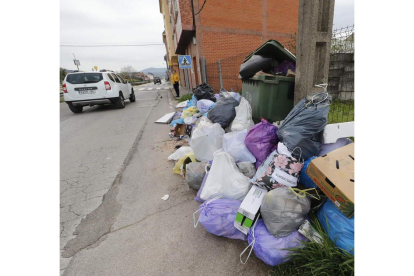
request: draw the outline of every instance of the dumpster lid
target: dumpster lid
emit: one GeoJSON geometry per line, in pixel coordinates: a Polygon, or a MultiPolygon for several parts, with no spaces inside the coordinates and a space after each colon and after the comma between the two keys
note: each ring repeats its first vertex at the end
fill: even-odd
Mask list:
{"type": "Polygon", "coordinates": [[[284,48],[282,44],[275,40],[271,39],[266,42],[253,52],[244,59],[243,63],[247,61],[254,55],[260,55],[268,57],[271,57],[275,59],[279,62],[281,62],[285,60],[289,60],[295,62],[296,62],[296,57],[290,51],[285,48],[284,48]]]}

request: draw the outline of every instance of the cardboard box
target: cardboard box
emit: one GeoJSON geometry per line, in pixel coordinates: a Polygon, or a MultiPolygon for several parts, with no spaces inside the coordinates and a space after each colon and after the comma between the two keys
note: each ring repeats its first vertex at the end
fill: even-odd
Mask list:
{"type": "Polygon", "coordinates": [[[339,209],[343,214],[349,218],[353,216],[354,212],[354,143],[349,144],[320,157],[313,159],[309,165],[306,172],[309,176],[326,195],[339,209]]]}
{"type": "Polygon", "coordinates": [[[240,206],[237,213],[234,224],[235,227],[242,232],[247,235],[253,223],[261,205],[262,201],[264,197],[268,191],[266,189],[253,185],[243,201],[240,206]]]}

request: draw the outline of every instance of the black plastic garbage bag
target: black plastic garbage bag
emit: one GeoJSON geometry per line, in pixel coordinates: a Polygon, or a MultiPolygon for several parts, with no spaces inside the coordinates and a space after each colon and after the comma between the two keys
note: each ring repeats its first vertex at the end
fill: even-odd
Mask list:
{"type": "Polygon", "coordinates": [[[214,92],[211,86],[206,83],[203,83],[194,88],[193,91],[194,96],[197,100],[198,101],[204,99],[210,100],[214,102],[216,102],[216,97],[214,96],[214,92]]]}
{"type": "Polygon", "coordinates": [[[227,128],[229,126],[236,116],[236,114],[235,107],[239,105],[239,103],[237,100],[230,96],[231,97],[220,97],[216,104],[215,105],[208,113],[207,117],[214,123],[219,123],[223,129],[227,128]]]}
{"type": "Polygon", "coordinates": [[[322,92],[309,95],[300,101],[289,113],[278,130],[277,135],[280,141],[292,152],[298,146],[302,151],[302,157],[306,160],[313,156],[317,156],[320,150],[321,142],[321,135],[327,123],[330,109],[330,105],[332,101],[332,97],[326,92],[322,92]]]}
{"type": "Polygon", "coordinates": [[[274,59],[272,58],[266,57],[259,55],[253,55],[249,60],[242,64],[241,64],[239,73],[242,78],[243,79],[247,79],[253,76],[258,72],[262,70],[263,71],[267,71],[273,67],[274,63],[274,59]]]}

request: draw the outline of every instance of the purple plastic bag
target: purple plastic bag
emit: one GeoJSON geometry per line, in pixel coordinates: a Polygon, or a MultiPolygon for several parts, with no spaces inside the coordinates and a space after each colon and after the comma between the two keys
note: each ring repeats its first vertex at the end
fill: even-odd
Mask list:
{"type": "MultiPolygon", "coordinates": [[[[204,200],[200,197],[200,196],[204,187],[204,185],[207,179],[209,172],[209,170],[208,170],[204,177],[201,185],[200,188],[197,193],[196,197],[193,199],[195,200],[202,203],[206,201],[204,200]]],[[[213,161],[209,161],[209,164],[211,168],[212,162],[213,161]]]]}
{"type": "Polygon", "coordinates": [[[241,201],[229,199],[215,199],[217,200],[208,201],[204,203],[199,206],[199,222],[206,230],[208,232],[217,236],[221,236],[233,239],[247,240],[247,236],[234,227],[234,223],[237,212],[241,204],[241,201]]]}
{"type": "Polygon", "coordinates": [[[295,62],[289,60],[285,60],[276,67],[274,68],[274,72],[277,73],[282,72],[285,76],[287,73],[288,69],[292,70],[294,73],[296,70],[296,66],[295,62]]]}
{"type": "Polygon", "coordinates": [[[277,132],[278,128],[270,123],[266,120],[262,118],[260,123],[257,124],[252,127],[246,137],[245,141],[245,145],[256,158],[256,168],[257,170],[261,163],[265,161],[269,154],[277,148],[278,141],[277,132]]]}
{"type": "Polygon", "coordinates": [[[293,232],[289,235],[281,238],[277,238],[270,234],[269,233],[262,219],[258,219],[256,226],[251,228],[249,232],[248,239],[249,245],[255,239],[253,250],[256,256],[267,264],[275,266],[287,261],[289,259],[285,259],[288,255],[290,251],[284,250],[301,246],[301,241],[306,241],[307,239],[301,234],[297,230],[293,232]]]}

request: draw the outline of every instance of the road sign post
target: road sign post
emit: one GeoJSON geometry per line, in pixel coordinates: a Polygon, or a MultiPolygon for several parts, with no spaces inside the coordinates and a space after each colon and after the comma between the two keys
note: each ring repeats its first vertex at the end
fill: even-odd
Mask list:
{"type": "Polygon", "coordinates": [[[191,88],[190,86],[189,75],[188,69],[193,69],[192,68],[192,60],[190,55],[178,55],[178,60],[179,68],[182,69],[186,69],[188,70],[185,70],[186,75],[186,79],[188,94],[190,94],[190,92],[189,92],[191,88]]]}

